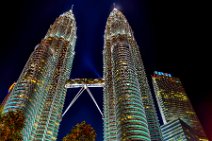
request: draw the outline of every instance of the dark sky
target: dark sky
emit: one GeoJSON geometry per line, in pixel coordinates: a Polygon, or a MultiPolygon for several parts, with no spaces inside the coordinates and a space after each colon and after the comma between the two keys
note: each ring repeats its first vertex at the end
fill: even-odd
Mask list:
{"type": "MultiPolygon", "coordinates": [[[[84,77],[102,77],[102,61],[103,37],[106,20],[113,7],[113,2],[116,2],[117,8],[123,12],[132,28],[136,39],[139,45],[148,77],[152,74],[154,70],[170,73],[180,78],[199,118],[208,136],[212,141],[212,91],[211,87],[212,73],[211,64],[212,56],[210,50],[209,37],[207,33],[209,29],[208,22],[211,16],[208,16],[209,10],[208,4],[203,2],[187,1],[173,1],[167,0],[163,1],[143,0],[33,0],[35,1],[19,0],[16,4],[12,3],[16,1],[11,0],[1,4],[1,20],[0,24],[1,30],[0,63],[0,101],[2,101],[7,92],[8,87],[17,80],[29,56],[33,50],[36,44],[38,44],[45,35],[49,27],[60,14],[70,9],[72,4],[75,4],[74,9],[78,30],[77,31],[76,54],[71,78],[84,77]]],[[[85,92],[73,106],[69,112],[65,116],[61,124],[58,138],[60,139],[68,133],[72,126],[81,121],[85,120],[94,127],[97,133],[97,141],[102,141],[102,131],[103,126],[101,117],[87,93],[85,92]]],[[[102,88],[95,90],[91,89],[101,108],[102,108],[102,88]]],[[[66,108],[77,90],[70,90],[67,95],[65,106],[66,108]]]]}

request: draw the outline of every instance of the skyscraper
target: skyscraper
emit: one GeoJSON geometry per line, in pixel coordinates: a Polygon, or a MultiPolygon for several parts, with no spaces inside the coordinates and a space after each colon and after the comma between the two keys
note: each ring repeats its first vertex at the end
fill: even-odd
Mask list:
{"type": "Polygon", "coordinates": [[[162,118],[164,124],[166,124],[175,120],[179,118],[193,128],[196,133],[199,137],[199,139],[203,139],[201,140],[207,139],[203,129],[194,110],[186,93],[179,78],[174,77],[173,78],[171,74],[160,72],[155,71],[152,77],[153,84],[156,98],[162,118]]]}
{"type": "Polygon", "coordinates": [[[23,132],[23,137],[24,141],[39,140],[56,140],[57,135],[59,126],[61,119],[62,110],[66,94],[66,88],[64,87],[66,82],[69,78],[71,72],[73,59],[75,52],[74,52],[76,37],[76,24],[74,16],[71,10],[60,15],[50,27],[46,35],[42,40],[35,48],[28,60],[21,74],[18,79],[16,84],[11,93],[4,107],[4,112],[18,109],[23,110],[26,118],[25,125],[23,132]]]}
{"type": "Polygon", "coordinates": [[[124,15],[118,10],[115,7],[110,14],[107,20],[104,38],[104,49],[103,53],[104,77],[105,82],[104,91],[104,141],[131,140],[161,140],[161,134],[157,117],[151,94],[147,80],[141,57],[140,53],[139,48],[135,40],[132,30],[127,21],[124,15]]]}

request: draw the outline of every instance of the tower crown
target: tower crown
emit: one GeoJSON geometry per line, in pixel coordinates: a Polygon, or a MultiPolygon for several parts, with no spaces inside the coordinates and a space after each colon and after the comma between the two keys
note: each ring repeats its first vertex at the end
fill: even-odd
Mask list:
{"type": "Polygon", "coordinates": [[[67,11],[60,15],[60,16],[64,16],[68,17],[73,20],[75,20],[74,14],[73,13],[73,9],[71,7],[71,9],[67,11]]]}
{"type": "Polygon", "coordinates": [[[127,35],[132,36],[132,32],[130,27],[125,16],[122,13],[122,12],[115,7],[114,7],[112,11],[111,11],[107,20],[106,26],[105,35],[109,37],[113,36],[122,35],[127,35]]]}
{"type": "Polygon", "coordinates": [[[46,34],[45,38],[51,37],[55,37],[64,38],[65,40],[69,40],[69,41],[73,39],[74,36],[72,35],[76,35],[76,24],[75,19],[72,8],[70,10],[60,15],[55,21],[53,25],[51,25],[49,29],[47,34],[46,34]]]}
{"type": "Polygon", "coordinates": [[[115,7],[114,7],[109,16],[110,18],[110,16],[114,16],[120,14],[124,16],[121,11],[120,11],[115,7]]]}

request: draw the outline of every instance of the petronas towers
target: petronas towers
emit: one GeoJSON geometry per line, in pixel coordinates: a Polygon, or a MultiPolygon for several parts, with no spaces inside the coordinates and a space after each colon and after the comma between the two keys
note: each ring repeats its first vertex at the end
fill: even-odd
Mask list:
{"type": "MultiPolygon", "coordinates": [[[[151,93],[140,53],[139,48],[134,37],[133,32],[124,15],[114,7],[107,20],[104,38],[103,61],[103,78],[104,82],[103,93],[104,98],[103,103],[104,117],[103,115],[104,135],[104,141],[134,141],[143,140],[148,141],[153,140],[158,141],[162,140],[159,124],[151,93]]],[[[24,141],[51,141],[56,140],[60,123],[62,119],[62,112],[67,90],[65,87],[66,82],[70,77],[75,53],[76,31],[77,30],[76,23],[72,10],[70,10],[60,15],[50,27],[46,35],[35,48],[28,60],[5,104],[4,109],[5,113],[9,111],[18,109],[23,110],[26,118],[25,125],[23,132],[23,137],[24,141]]]]}

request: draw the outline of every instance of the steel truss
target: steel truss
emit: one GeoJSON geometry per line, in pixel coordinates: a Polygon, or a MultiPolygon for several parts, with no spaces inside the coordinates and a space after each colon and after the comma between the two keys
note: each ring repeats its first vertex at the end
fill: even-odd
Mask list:
{"type": "Polygon", "coordinates": [[[65,115],[72,106],[82,94],[85,90],[86,90],[93,101],[98,110],[102,116],[103,118],[103,114],[96,101],[92,93],[89,88],[90,87],[103,87],[104,85],[104,80],[102,79],[98,79],[82,78],[78,78],[76,79],[72,79],[68,80],[65,86],[67,89],[72,88],[81,88],[72,100],[69,105],[66,109],[62,115],[62,117],[65,115]]]}

